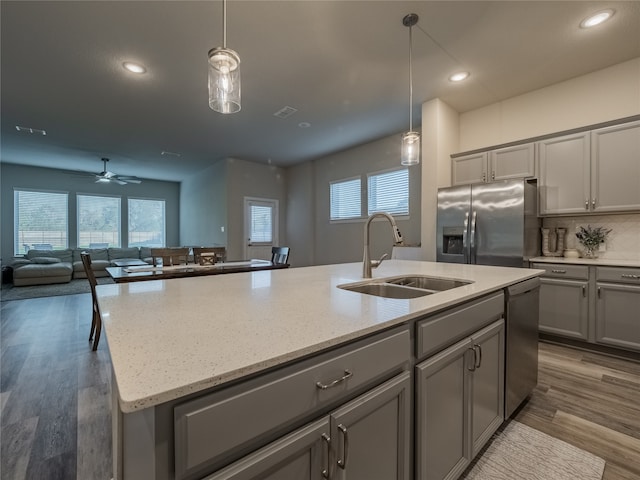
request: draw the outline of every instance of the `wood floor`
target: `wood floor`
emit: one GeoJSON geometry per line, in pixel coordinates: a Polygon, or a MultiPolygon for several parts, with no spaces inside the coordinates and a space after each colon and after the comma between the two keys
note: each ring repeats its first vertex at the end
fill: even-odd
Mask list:
{"type": "MultiPolygon", "coordinates": [[[[0,479],[5,480],[108,480],[112,477],[110,405],[109,385],[111,369],[106,340],[102,338],[98,352],[92,352],[88,340],[91,312],[91,296],[82,294],[4,302],[0,303],[0,479]]],[[[516,420],[604,458],[607,462],[603,480],[640,480],[640,364],[541,342],[539,383],[530,400],[516,415],[516,420]]]]}

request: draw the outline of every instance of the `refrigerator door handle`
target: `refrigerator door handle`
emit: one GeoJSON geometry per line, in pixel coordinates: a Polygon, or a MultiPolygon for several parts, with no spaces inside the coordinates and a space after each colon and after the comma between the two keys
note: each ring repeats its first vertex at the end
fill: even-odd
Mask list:
{"type": "Polygon", "coordinates": [[[469,258],[468,241],[467,237],[469,220],[469,211],[465,212],[465,217],[463,231],[463,248],[464,262],[465,264],[469,263],[469,258]]]}
{"type": "Polygon", "coordinates": [[[477,212],[473,210],[472,216],[470,234],[470,255],[471,259],[470,262],[475,264],[477,260],[476,255],[476,224],[477,212]]]}

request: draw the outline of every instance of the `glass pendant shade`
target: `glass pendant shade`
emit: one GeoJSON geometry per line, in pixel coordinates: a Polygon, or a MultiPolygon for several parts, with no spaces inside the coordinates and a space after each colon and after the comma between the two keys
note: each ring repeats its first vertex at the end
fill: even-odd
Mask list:
{"type": "Polygon", "coordinates": [[[420,161],[420,150],[421,148],[420,133],[414,131],[410,131],[402,134],[401,164],[405,166],[417,165],[420,161]]]}
{"type": "Polygon", "coordinates": [[[210,108],[217,112],[225,114],[235,113],[241,110],[240,58],[236,52],[227,48],[214,48],[209,51],[208,81],[209,97],[209,104],[210,108]]]}

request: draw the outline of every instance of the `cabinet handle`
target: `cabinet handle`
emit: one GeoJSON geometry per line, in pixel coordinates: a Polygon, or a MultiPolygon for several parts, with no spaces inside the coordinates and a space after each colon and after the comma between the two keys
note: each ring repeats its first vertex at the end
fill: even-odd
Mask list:
{"type": "Polygon", "coordinates": [[[589,208],[589,201],[587,198],[585,201],[585,209],[588,210],[589,208]]]}
{"type": "Polygon", "coordinates": [[[566,272],[566,270],[556,269],[552,269],[551,272],[554,273],[561,274],[565,274],[566,272]]]}
{"type": "Polygon", "coordinates": [[[582,293],[583,297],[586,297],[586,285],[582,285],[582,293]]]}
{"type": "Polygon", "coordinates": [[[482,177],[482,181],[485,182],[486,182],[486,175],[483,171],[482,177]]]}
{"type": "Polygon", "coordinates": [[[621,274],[621,277],[624,278],[636,279],[640,279],[640,275],[632,274],[621,274]]]}
{"type": "Polygon", "coordinates": [[[492,180],[495,180],[495,171],[492,172],[492,178],[491,176],[492,180]]]}
{"type": "Polygon", "coordinates": [[[597,287],[597,294],[598,298],[601,298],[601,287],[597,287]]]}
{"type": "Polygon", "coordinates": [[[468,371],[472,371],[472,372],[476,370],[476,352],[475,347],[471,348],[468,348],[467,352],[473,352],[473,361],[470,366],[467,366],[468,371]]]}
{"type": "Polygon", "coordinates": [[[323,478],[328,479],[330,476],[330,465],[331,467],[330,460],[330,444],[331,440],[329,436],[325,433],[323,433],[321,437],[326,446],[326,466],[327,467],[322,470],[321,474],[323,478]]]}
{"type": "Polygon", "coordinates": [[[479,368],[481,367],[482,359],[482,350],[480,345],[478,344],[474,344],[473,348],[474,352],[474,356],[476,360],[476,362],[474,365],[474,370],[479,368]],[[476,350],[478,352],[477,357],[475,354],[476,350]]]}
{"type": "Polygon", "coordinates": [[[592,208],[595,208],[596,206],[596,199],[594,198],[591,203],[592,204],[592,208]]]}
{"type": "Polygon", "coordinates": [[[349,370],[345,369],[344,374],[341,378],[334,380],[328,384],[324,384],[319,381],[317,382],[316,383],[317,388],[321,390],[325,390],[333,387],[341,383],[351,377],[354,374],[349,370]]]}
{"type": "Polygon", "coordinates": [[[343,452],[342,459],[338,459],[337,463],[340,468],[346,469],[348,454],[348,435],[347,428],[343,424],[339,424],[337,428],[342,433],[343,439],[343,452]]]}

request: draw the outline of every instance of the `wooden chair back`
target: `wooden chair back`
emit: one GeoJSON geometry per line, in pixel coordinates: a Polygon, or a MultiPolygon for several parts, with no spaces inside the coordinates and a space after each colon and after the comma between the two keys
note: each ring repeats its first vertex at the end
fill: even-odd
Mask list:
{"type": "Polygon", "coordinates": [[[272,247],[272,253],[271,262],[275,264],[287,264],[289,255],[290,247],[272,247]]]}
{"type": "Polygon", "coordinates": [[[165,266],[178,265],[185,265],[188,263],[189,247],[180,247],[178,248],[152,248],[150,249],[154,267],[161,265],[165,266]]]}
{"type": "Polygon", "coordinates": [[[222,262],[226,261],[226,247],[193,247],[194,263],[203,265],[204,264],[222,262]],[[208,254],[216,254],[211,261],[208,259],[212,258],[208,256],[201,257],[203,253],[208,254]]]}
{"type": "Polygon", "coordinates": [[[93,351],[97,350],[100,338],[102,325],[102,321],[98,303],[97,300],[96,287],[97,283],[95,275],[91,265],[91,256],[86,252],[81,252],[81,258],[86,276],[90,285],[92,298],[93,310],[92,321],[89,339],[90,343],[93,339],[93,351]]]}

